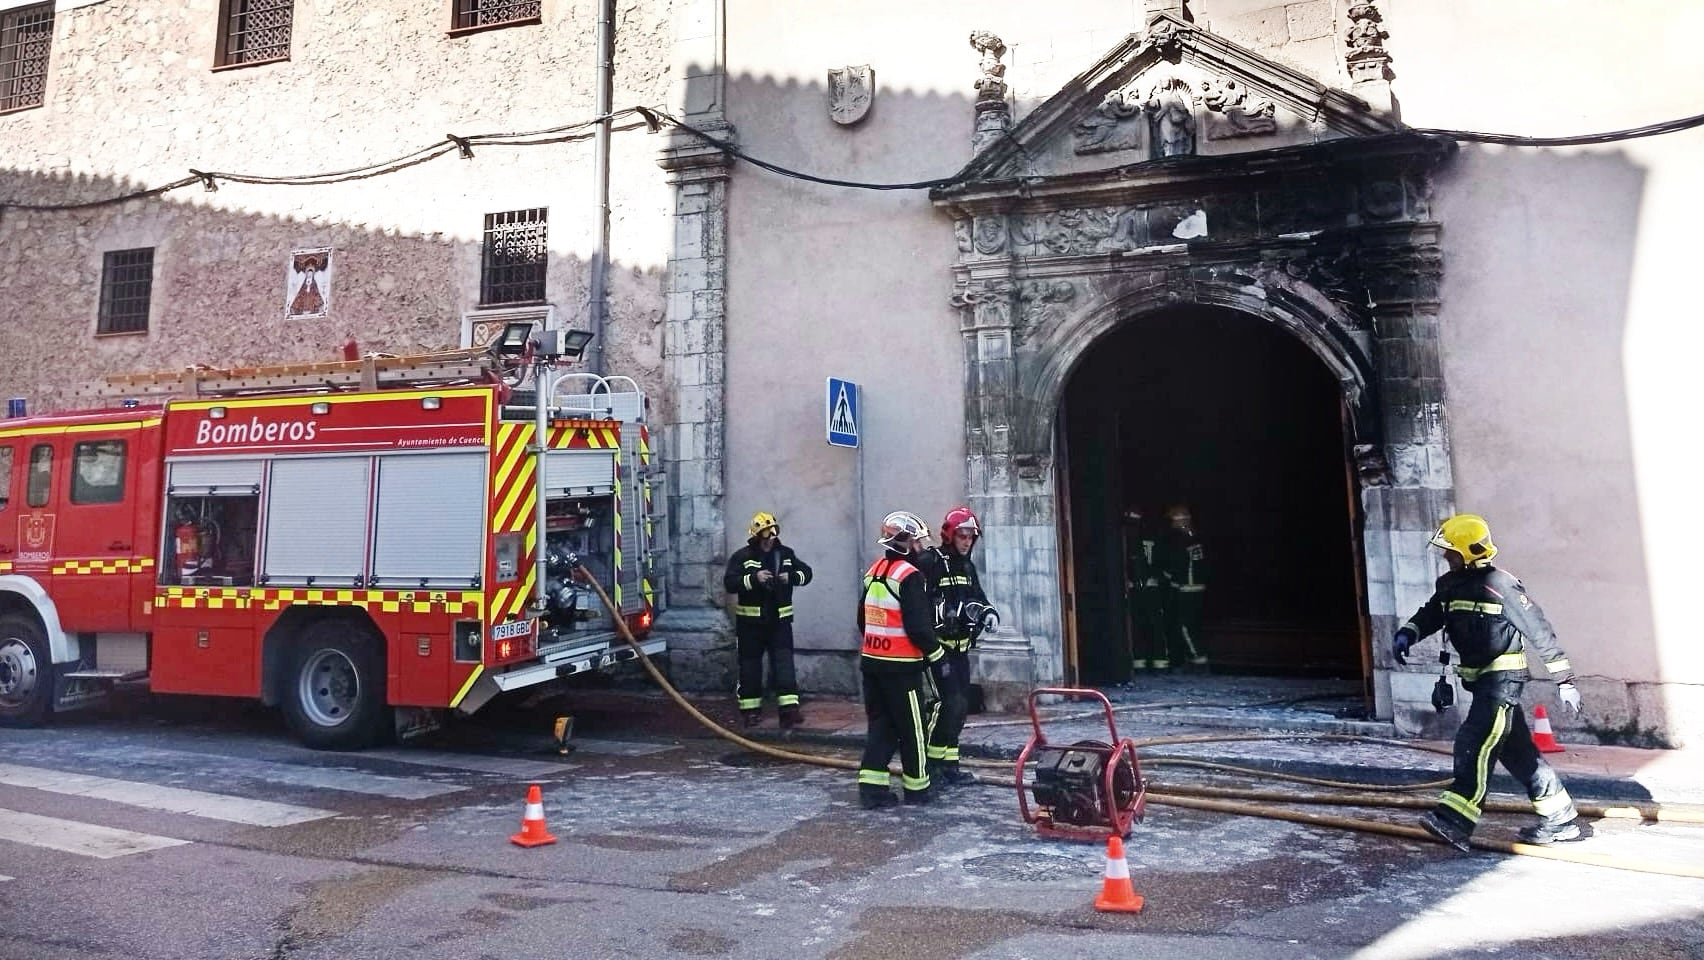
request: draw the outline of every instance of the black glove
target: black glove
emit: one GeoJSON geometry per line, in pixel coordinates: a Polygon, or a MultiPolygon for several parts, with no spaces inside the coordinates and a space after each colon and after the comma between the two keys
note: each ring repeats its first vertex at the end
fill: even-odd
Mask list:
{"type": "Polygon", "coordinates": [[[936,663],[939,680],[942,686],[948,686],[955,683],[954,662],[950,657],[944,657],[936,663]]]}
{"type": "Polygon", "coordinates": [[[1412,631],[1405,627],[1396,632],[1392,643],[1393,656],[1398,664],[1407,665],[1406,656],[1411,647],[1419,642],[1412,631]]]}

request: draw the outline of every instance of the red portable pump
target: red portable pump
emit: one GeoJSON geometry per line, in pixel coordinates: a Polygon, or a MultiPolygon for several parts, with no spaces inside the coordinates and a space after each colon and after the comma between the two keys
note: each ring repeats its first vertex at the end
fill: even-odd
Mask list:
{"type": "Polygon", "coordinates": [[[1038,688],[1028,698],[1033,734],[1017,759],[1015,778],[1021,816],[1044,836],[1097,841],[1109,834],[1128,838],[1134,823],[1144,817],[1146,782],[1141,773],[1134,741],[1118,736],[1111,704],[1098,690],[1074,688],[1038,688]],[[1108,741],[1082,740],[1068,746],[1050,744],[1042,730],[1038,709],[1038,697],[1055,694],[1069,700],[1096,698],[1103,705],[1109,733],[1108,741]],[[1033,768],[1033,777],[1026,782],[1026,768],[1033,768]]]}

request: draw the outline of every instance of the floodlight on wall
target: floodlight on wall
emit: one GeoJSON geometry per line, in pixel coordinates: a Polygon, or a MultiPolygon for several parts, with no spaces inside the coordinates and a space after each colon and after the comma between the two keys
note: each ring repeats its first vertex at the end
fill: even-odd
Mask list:
{"type": "Polygon", "coordinates": [[[502,332],[493,342],[492,346],[495,353],[501,356],[521,356],[525,354],[527,345],[533,334],[535,326],[532,321],[517,321],[506,323],[502,332]]]}

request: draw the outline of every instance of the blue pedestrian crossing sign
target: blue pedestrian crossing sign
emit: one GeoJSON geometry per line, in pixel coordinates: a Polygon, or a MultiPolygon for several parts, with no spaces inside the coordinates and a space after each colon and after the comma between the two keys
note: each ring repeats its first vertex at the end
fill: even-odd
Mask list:
{"type": "Polygon", "coordinates": [[[826,411],[827,442],[831,445],[856,448],[860,446],[860,427],[858,402],[859,386],[854,382],[832,378],[827,378],[826,411]]]}

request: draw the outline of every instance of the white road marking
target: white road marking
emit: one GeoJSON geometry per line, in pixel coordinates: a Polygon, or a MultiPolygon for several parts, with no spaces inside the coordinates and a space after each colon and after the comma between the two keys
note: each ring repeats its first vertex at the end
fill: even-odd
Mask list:
{"type": "Polygon", "coordinates": [[[104,759],[167,766],[177,769],[190,769],[199,763],[211,765],[221,774],[288,785],[413,800],[424,799],[465,790],[465,786],[419,779],[378,775],[356,771],[156,748],[113,748],[89,751],[82,755],[104,759]]]}
{"type": "Polygon", "coordinates": [[[630,742],[583,738],[570,741],[577,750],[589,753],[615,755],[635,757],[644,756],[680,749],[679,745],[630,742]]]}
{"type": "MultiPolygon", "coordinates": [[[[102,859],[109,859],[159,849],[189,844],[187,840],[152,835],[0,809],[0,841],[7,841],[102,859]]],[[[10,881],[13,877],[0,877],[0,881],[10,881]]]]}
{"type": "Polygon", "coordinates": [[[0,875],[0,882],[12,881],[16,878],[12,878],[14,877],[0,875]]]}
{"type": "Polygon", "coordinates": [[[17,765],[0,763],[0,784],[36,789],[55,793],[93,798],[126,805],[254,826],[277,827],[334,817],[333,811],[123,780],[17,765]]]}
{"type": "Polygon", "coordinates": [[[415,765],[447,768],[528,778],[558,776],[573,768],[570,764],[514,758],[484,756],[443,751],[419,750],[403,748],[389,748],[363,751],[362,756],[415,765]]]}

